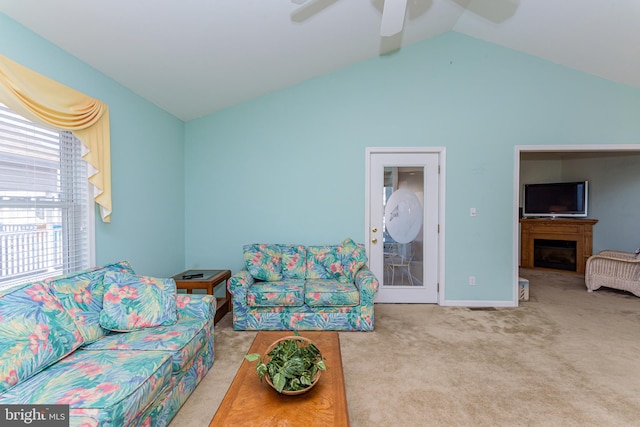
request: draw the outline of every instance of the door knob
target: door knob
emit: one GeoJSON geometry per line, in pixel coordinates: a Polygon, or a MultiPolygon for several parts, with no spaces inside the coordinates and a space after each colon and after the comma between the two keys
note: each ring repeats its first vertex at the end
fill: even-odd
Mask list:
{"type": "Polygon", "coordinates": [[[372,243],[375,243],[373,244],[377,243],[377,238],[373,238],[372,241],[372,243]]]}
{"type": "Polygon", "coordinates": [[[378,231],[377,228],[374,227],[372,230],[373,233],[374,231],[374,233],[378,231]]]}

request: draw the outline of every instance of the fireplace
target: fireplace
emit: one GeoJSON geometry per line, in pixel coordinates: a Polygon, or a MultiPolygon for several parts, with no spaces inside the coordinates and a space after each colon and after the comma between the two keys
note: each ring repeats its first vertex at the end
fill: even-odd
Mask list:
{"type": "Polygon", "coordinates": [[[575,272],[577,270],[576,257],[576,241],[562,240],[534,239],[534,267],[548,268],[575,272]]]}
{"type": "MultiPolygon", "coordinates": [[[[521,218],[521,260],[520,267],[528,268],[554,269],[576,274],[584,274],[587,258],[592,255],[592,246],[593,226],[599,221],[594,219],[573,219],[561,218],[551,219],[521,218]],[[541,245],[545,246],[556,246],[554,241],[569,242],[570,247],[566,248],[566,243],[560,244],[552,256],[543,254],[550,249],[544,249],[542,255],[539,248],[536,257],[547,259],[541,263],[548,265],[551,263],[552,267],[540,267],[540,259],[534,263],[535,250],[534,245],[534,240],[543,240],[552,241],[551,245],[541,245]],[[563,258],[559,264],[564,264],[568,249],[574,249],[575,268],[573,265],[559,269],[555,258],[563,258]]],[[[573,264],[569,254],[569,264],[573,264]]]]}

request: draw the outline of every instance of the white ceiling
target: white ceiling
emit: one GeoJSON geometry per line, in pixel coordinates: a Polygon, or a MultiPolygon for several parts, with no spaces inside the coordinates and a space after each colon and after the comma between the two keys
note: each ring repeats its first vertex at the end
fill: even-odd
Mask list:
{"type": "Polygon", "coordinates": [[[451,30],[501,45],[614,81],[640,88],[640,0],[408,0],[404,31],[396,37],[381,38],[379,34],[383,0],[309,0],[301,5],[284,0],[0,0],[0,11],[180,119],[190,120],[375,56],[451,30]]]}

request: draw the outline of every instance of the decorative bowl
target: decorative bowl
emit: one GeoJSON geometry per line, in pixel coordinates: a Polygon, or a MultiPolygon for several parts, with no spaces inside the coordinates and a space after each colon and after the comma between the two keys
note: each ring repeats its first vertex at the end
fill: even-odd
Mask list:
{"type": "Polygon", "coordinates": [[[298,395],[306,393],[314,387],[320,379],[321,371],[326,369],[324,358],[313,341],[298,334],[281,338],[273,342],[267,349],[263,358],[257,353],[250,354],[244,357],[249,361],[255,361],[260,359],[256,366],[256,370],[260,379],[264,378],[273,389],[282,394],[289,395],[298,395]],[[271,377],[271,373],[275,374],[275,379],[271,377]]]}

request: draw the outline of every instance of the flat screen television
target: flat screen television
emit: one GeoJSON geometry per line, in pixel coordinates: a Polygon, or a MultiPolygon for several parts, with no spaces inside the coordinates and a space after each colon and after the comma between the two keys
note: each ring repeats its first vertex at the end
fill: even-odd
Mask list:
{"type": "Polygon", "coordinates": [[[524,184],[523,210],[522,217],[587,217],[588,211],[588,181],[581,181],[577,182],[547,183],[524,184]]]}

